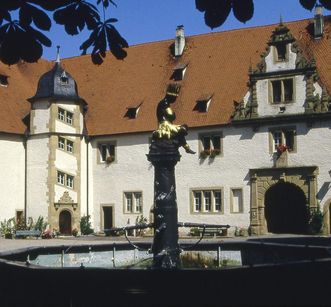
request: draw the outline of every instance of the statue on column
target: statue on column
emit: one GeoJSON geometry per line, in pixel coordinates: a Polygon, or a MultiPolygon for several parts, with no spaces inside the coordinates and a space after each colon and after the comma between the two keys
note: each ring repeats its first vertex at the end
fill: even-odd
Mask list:
{"type": "Polygon", "coordinates": [[[177,125],[172,123],[176,118],[175,112],[171,109],[170,104],[167,98],[165,98],[159,102],[156,113],[159,125],[157,130],[153,131],[153,139],[159,139],[178,140],[178,147],[183,147],[187,153],[191,154],[195,154],[195,152],[189,148],[191,147],[187,143],[185,138],[187,134],[188,129],[187,125],[177,125]]]}

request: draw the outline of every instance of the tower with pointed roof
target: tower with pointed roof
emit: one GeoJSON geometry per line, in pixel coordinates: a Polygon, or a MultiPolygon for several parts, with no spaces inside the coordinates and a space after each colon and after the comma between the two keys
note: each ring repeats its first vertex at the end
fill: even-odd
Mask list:
{"type": "Polygon", "coordinates": [[[62,66],[58,46],[57,58],[52,69],[41,76],[34,96],[28,99],[31,105],[29,134],[27,144],[27,176],[29,184],[27,188],[27,216],[35,218],[40,216],[47,217],[50,227],[59,230],[65,234],[71,234],[73,228],[79,228],[81,201],[81,156],[84,121],[83,116],[85,104],[84,100],[79,97],[75,80],[62,66]]]}

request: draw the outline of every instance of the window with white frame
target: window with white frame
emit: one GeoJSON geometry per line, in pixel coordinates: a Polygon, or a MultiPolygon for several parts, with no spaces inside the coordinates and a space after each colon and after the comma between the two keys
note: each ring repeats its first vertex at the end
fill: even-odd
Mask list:
{"type": "Polygon", "coordinates": [[[66,141],[66,151],[67,151],[71,153],[73,153],[73,148],[74,144],[73,141],[67,140],[66,141]]]}
{"type": "Polygon", "coordinates": [[[64,109],[59,107],[58,110],[58,119],[61,121],[66,123],[70,125],[73,125],[73,113],[64,109]]]}
{"type": "Polygon", "coordinates": [[[114,161],[115,161],[115,143],[113,142],[111,143],[103,143],[99,144],[99,152],[100,162],[110,163],[114,161]]]}
{"type": "Polygon", "coordinates": [[[241,188],[234,188],[232,189],[231,190],[231,213],[242,213],[243,211],[243,193],[241,188]]]}
{"type": "Polygon", "coordinates": [[[127,213],[139,214],[142,213],[143,207],[142,192],[124,192],[124,212],[127,213]]]}
{"type": "Polygon", "coordinates": [[[212,158],[216,156],[218,156],[222,154],[222,135],[220,134],[204,134],[200,136],[200,157],[205,159],[208,155],[212,158]]]}
{"type": "Polygon", "coordinates": [[[67,174],[61,171],[57,171],[57,183],[61,185],[65,186],[72,189],[74,188],[74,176],[67,174]]]}
{"type": "Polygon", "coordinates": [[[288,103],[293,102],[294,90],[293,79],[291,78],[289,79],[275,80],[271,81],[271,85],[270,87],[271,93],[270,97],[271,99],[271,103],[275,104],[284,103],[288,103]]]}
{"type": "Polygon", "coordinates": [[[58,139],[58,148],[62,150],[66,151],[70,153],[73,153],[74,149],[74,142],[72,141],[59,136],[58,139]]]}
{"type": "Polygon", "coordinates": [[[192,200],[192,211],[195,213],[222,213],[223,211],[222,189],[207,189],[203,190],[197,189],[195,189],[191,191],[192,195],[191,194],[192,200]]]}
{"type": "Polygon", "coordinates": [[[65,148],[65,139],[63,137],[59,137],[58,140],[58,148],[64,150],[65,148]]]}
{"type": "Polygon", "coordinates": [[[277,129],[274,129],[270,131],[271,139],[271,151],[272,153],[277,152],[279,147],[282,145],[286,146],[286,150],[290,152],[295,151],[296,151],[296,132],[295,128],[281,128],[277,129]]]}
{"type": "Polygon", "coordinates": [[[57,183],[61,185],[64,185],[65,183],[65,173],[58,171],[57,174],[57,183]]]}

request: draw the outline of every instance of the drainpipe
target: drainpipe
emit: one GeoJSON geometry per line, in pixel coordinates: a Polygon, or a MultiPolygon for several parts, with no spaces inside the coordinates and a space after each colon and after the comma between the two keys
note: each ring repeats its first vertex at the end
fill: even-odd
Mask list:
{"type": "Polygon", "coordinates": [[[24,155],[25,166],[24,167],[24,222],[26,226],[27,224],[27,148],[28,132],[25,132],[24,136],[23,137],[24,155]]]}
{"type": "Polygon", "coordinates": [[[86,177],[86,198],[87,196],[86,205],[86,214],[88,217],[89,213],[89,138],[86,134],[85,138],[86,144],[86,162],[87,160],[86,169],[87,174],[86,177]]]}

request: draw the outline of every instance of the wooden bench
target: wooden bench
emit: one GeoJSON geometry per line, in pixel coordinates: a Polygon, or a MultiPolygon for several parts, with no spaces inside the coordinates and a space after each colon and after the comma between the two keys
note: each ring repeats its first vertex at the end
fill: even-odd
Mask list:
{"type": "Polygon", "coordinates": [[[41,235],[41,231],[39,230],[17,230],[15,233],[15,238],[19,238],[34,237],[40,237],[41,235]]]}
{"type": "MultiPolygon", "coordinates": [[[[212,237],[221,236],[227,236],[228,230],[229,229],[224,227],[216,228],[208,228],[206,227],[204,232],[204,236],[214,236],[212,237]]],[[[201,237],[203,233],[203,227],[198,227],[194,230],[191,229],[191,235],[198,235],[201,237]]]]}

